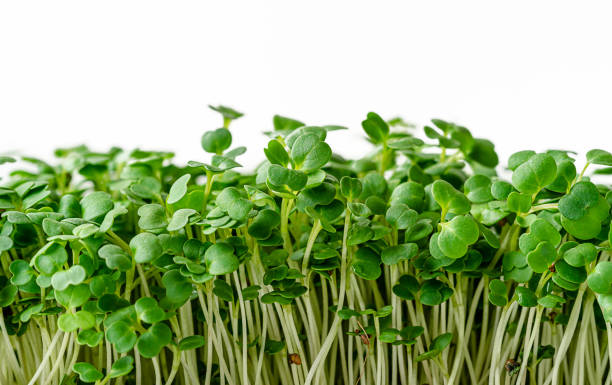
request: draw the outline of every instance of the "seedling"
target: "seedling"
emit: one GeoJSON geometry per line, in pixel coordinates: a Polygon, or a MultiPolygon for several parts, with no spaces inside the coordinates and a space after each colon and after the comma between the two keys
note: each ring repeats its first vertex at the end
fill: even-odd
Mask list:
{"type": "MultiPolygon", "coordinates": [[[[578,169],[574,152],[521,150],[508,158],[509,181],[497,174],[498,158],[492,141],[474,137],[466,127],[434,118],[421,136],[399,118],[386,121],[377,113],[368,113],[361,126],[375,150],[361,159],[348,160],[335,153],[325,140],[344,126],[309,126],[296,119],[274,116],[263,162],[251,173],[242,171],[237,159],[247,148],[232,147],[234,123],[243,114],[225,106],[212,107],[221,117],[221,127],[202,133],[202,156],[183,165],[172,163],[173,153],[113,148],[107,152],[94,152],[83,146],[56,150],[56,163],[24,157],[0,186],[0,353],[0,384],[46,384],[314,385],[500,384],[609,384],[612,377],[612,333],[611,188],[596,182],[612,173],[612,153],[597,148],[588,152],[583,167],[578,169]]],[[[0,164],[17,162],[11,157],[0,157],[0,164]]]]}

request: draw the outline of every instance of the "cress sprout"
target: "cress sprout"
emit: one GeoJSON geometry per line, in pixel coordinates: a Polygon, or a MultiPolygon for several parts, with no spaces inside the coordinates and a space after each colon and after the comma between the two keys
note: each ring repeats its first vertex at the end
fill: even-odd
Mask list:
{"type": "Polygon", "coordinates": [[[585,160],[570,151],[518,151],[507,159],[508,179],[496,172],[499,160],[492,142],[474,137],[466,127],[434,118],[421,135],[401,119],[386,120],[370,111],[361,125],[374,150],[356,161],[344,159],[325,141],[343,126],[310,126],[296,119],[275,115],[262,162],[253,172],[242,171],[238,158],[247,148],[232,147],[234,123],[243,114],[226,106],[210,107],[221,115],[222,125],[201,135],[202,156],[183,165],[173,163],[173,153],[115,148],[97,153],[84,146],[57,149],[55,164],[34,158],[0,157],[0,164],[13,163],[0,188],[0,354],[0,384],[206,384],[252,385],[413,384],[609,384],[612,379],[612,333],[611,188],[598,182],[612,173],[612,154],[599,148],[588,152],[585,160]]]}

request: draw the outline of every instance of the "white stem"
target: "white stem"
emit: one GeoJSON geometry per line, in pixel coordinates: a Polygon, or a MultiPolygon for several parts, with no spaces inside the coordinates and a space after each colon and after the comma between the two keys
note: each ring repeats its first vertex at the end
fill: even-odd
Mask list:
{"type": "Polygon", "coordinates": [[[255,376],[255,385],[260,385],[262,380],[261,376],[261,372],[263,363],[267,333],[267,328],[268,318],[264,313],[263,320],[262,333],[261,346],[256,369],[255,376]]]}
{"type": "Polygon", "coordinates": [[[38,368],[34,375],[31,379],[28,385],[34,385],[38,379],[42,372],[45,366],[46,362],[54,351],[54,348],[61,334],[64,334],[64,339],[65,341],[69,335],[68,333],[64,333],[59,329],[55,334],[47,351],[43,357],[42,361],[38,367],[38,368]]]}
{"type": "Polygon", "coordinates": [[[558,378],[559,370],[563,361],[566,357],[565,354],[573,338],[580,314],[582,302],[582,298],[586,288],[584,282],[580,287],[580,288],[570,315],[566,329],[560,344],[555,353],[554,365],[551,373],[545,381],[544,385],[548,385],[549,383],[558,384],[558,378]]]}

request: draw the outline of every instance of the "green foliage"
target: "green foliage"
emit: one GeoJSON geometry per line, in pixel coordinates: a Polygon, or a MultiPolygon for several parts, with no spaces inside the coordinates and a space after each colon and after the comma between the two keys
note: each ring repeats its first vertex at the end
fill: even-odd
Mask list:
{"type": "Polygon", "coordinates": [[[460,258],[466,254],[469,246],[473,244],[478,240],[479,234],[478,226],[471,216],[455,216],[450,222],[443,224],[439,236],[437,240],[437,244],[441,252],[446,256],[453,259],[460,258]]]}
{"type": "Polygon", "coordinates": [[[103,378],[103,374],[92,365],[88,363],[84,362],[79,362],[74,364],[73,369],[74,372],[78,373],[80,380],[86,383],[92,383],[97,381],[103,378]]]}
{"type": "Polygon", "coordinates": [[[361,247],[356,253],[351,266],[354,273],[360,277],[367,280],[376,280],[382,273],[380,265],[381,261],[380,256],[376,254],[373,250],[367,247],[361,247]]]}
{"type": "Polygon", "coordinates": [[[173,204],[181,200],[185,195],[187,191],[187,185],[191,177],[189,174],[185,174],[176,180],[172,185],[168,193],[167,200],[167,204],[173,204]]]}
{"type": "Polygon", "coordinates": [[[607,323],[612,322],[611,189],[604,178],[612,172],[612,153],[593,149],[584,156],[561,150],[515,152],[504,165],[512,172],[511,181],[496,173],[499,160],[492,142],[473,136],[465,126],[435,118],[422,134],[401,119],[386,121],[371,111],[361,125],[374,149],[355,160],[345,158],[325,141],[345,127],[334,125],[310,126],[296,119],[274,115],[263,164],[241,166],[236,160],[247,148],[232,148],[231,123],[244,114],[221,104],[210,108],[221,116],[223,126],[203,133],[201,158],[182,165],[173,161],[173,153],[115,148],[96,153],[83,146],[57,150],[58,164],[31,158],[0,157],[0,164],[13,163],[0,187],[0,308],[5,360],[0,360],[0,382],[26,384],[41,367],[37,382],[120,384],[149,383],[270,383],[323,384],[391,381],[423,383],[490,383],[489,369],[504,370],[512,383],[558,376],[555,383],[568,383],[564,369],[584,360],[585,382],[604,383],[609,371],[607,323]],[[41,361],[51,343],[55,344],[47,363],[41,361]],[[522,363],[528,364],[524,379],[517,378],[522,363]],[[600,341],[596,349],[587,348],[592,341],[600,341]]]}
{"type": "Polygon", "coordinates": [[[387,140],[389,133],[389,127],[387,123],[377,114],[373,112],[369,112],[366,119],[362,122],[362,126],[364,130],[372,142],[377,144],[385,142],[387,140]]]}
{"type": "Polygon", "coordinates": [[[130,373],[133,369],[133,362],[134,360],[132,356],[124,356],[116,361],[112,364],[110,373],[109,374],[109,378],[116,378],[124,376],[130,373]]]}
{"type": "Polygon", "coordinates": [[[535,194],[555,180],[556,174],[556,164],[554,160],[550,155],[544,154],[532,154],[529,158],[516,167],[512,175],[512,183],[517,190],[523,193],[531,194],[535,194]]]}
{"type": "Polygon", "coordinates": [[[426,360],[432,359],[437,356],[449,346],[451,342],[453,337],[452,333],[445,333],[440,335],[433,339],[431,343],[427,352],[421,354],[416,357],[416,362],[420,362],[426,360]]]}
{"type": "Polygon", "coordinates": [[[234,253],[234,249],[229,243],[218,243],[211,246],[206,250],[204,258],[207,268],[209,274],[216,275],[221,275],[228,274],[236,270],[239,265],[239,261],[234,253]]]}
{"type": "Polygon", "coordinates": [[[224,128],[218,128],[218,129],[210,131],[205,132],[201,139],[201,143],[202,147],[206,152],[216,154],[220,154],[231,146],[232,141],[232,137],[228,129],[224,128]]]}
{"type": "Polygon", "coordinates": [[[432,189],[431,189],[433,197],[441,208],[443,213],[449,212],[453,214],[464,214],[470,211],[471,206],[467,197],[457,190],[449,183],[443,180],[438,180],[432,184],[432,189]]]}

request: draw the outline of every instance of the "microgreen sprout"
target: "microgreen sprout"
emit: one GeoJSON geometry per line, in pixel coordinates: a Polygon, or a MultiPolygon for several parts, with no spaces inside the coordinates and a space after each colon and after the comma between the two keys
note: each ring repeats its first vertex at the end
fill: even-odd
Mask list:
{"type": "Polygon", "coordinates": [[[251,173],[242,171],[237,159],[247,149],[233,146],[233,132],[242,113],[226,106],[210,106],[221,115],[220,127],[202,133],[202,156],[183,165],[172,163],[173,153],[115,148],[96,153],[84,146],[58,149],[56,164],[33,158],[0,157],[0,164],[13,163],[0,188],[0,354],[0,384],[181,384],[277,385],[540,384],[610,384],[612,380],[612,333],[611,186],[594,182],[612,173],[612,154],[599,148],[587,152],[583,167],[574,152],[519,150],[508,159],[509,181],[495,173],[499,160],[492,142],[474,137],[466,127],[434,118],[419,136],[413,125],[369,112],[361,125],[374,150],[359,160],[348,160],[335,153],[325,140],[344,126],[309,126],[293,118],[274,116],[263,162],[251,173]]]}

